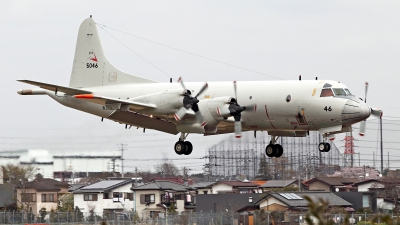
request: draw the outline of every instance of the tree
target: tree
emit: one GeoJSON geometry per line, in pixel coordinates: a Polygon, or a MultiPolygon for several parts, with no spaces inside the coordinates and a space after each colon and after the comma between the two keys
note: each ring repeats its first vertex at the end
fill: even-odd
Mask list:
{"type": "Polygon", "coordinates": [[[387,171],[387,176],[381,179],[381,180],[384,184],[384,194],[385,198],[390,199],[392,199],[394,203],[394,207],[393,212],[398,213],[400,212],[398,201],[398,200],[400,196],[400,171],[387,171]]]}
{"type": "Polygon", "coordinates": [[[256,177],[259,180],[270,180],[272,178],[271,176],[265,154],[261,154],[261,156],[259,164],[259,168],[258,173],[256,177]]]}
{"type": "Polygon", "coordinates": [[[73,193],[68,193],[61,196],[60,195],[59,202],[58,211],[60,212],[64,212],[73,211],[74,207],[74,197],[73,193]]]}
{"type": "Polygon", "coordinates": [[[34,167],[29,165],[24,166],[16,165],[10,163],[2,166],[3,174],[3,180],[9,184],[9,187],[12,191],[13,194],[12,199],[19,204],[22,210],[30,210],[30,205],[33,201],[33,199],[26,199],[26,190],[25,185],[28,181],[33,179],[37,170],[38,169],[34,167]],[[18,199],[17,192],[17,186],[20,190],[22,198],[18,199]]]}
{"type": "Polygon", "coordinates": [[[175,164],[167,162],[163,162],[165,163],[159,164],[154,167],[157,173],[162,175],[164,176],[175,177],[179,175],[180,175],[179,169],[175,166],[175,164]]]}

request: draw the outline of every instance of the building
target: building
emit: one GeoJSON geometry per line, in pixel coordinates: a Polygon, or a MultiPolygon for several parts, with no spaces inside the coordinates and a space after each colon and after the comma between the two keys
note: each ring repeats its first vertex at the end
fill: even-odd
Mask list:
{"type": "Polygon", "coordinates": [[[66,183],[57,181],[57,180],[45,178],[37,178],[32,181],[27,183],[23,183],[17,187],[17,203],[18,207],[22,208],[27,211],[31,211],[35,214],[39,214],[39,211],[45,207],[46,211],[56,210],[58,205],[58,200],[61,195],[68,193],[68,189],[70,186],[66,183]]]}
{"type": "Polygon", "coordinates": [[[248,181],[232,181],[222,180],[209,185],[212,194],[222,194],[243,193],[261,193],[261,190],[258,189],[259,185],[248,181]]]}
{"type": "Polygon", "coordinates": [[[133,192],[131,188],[134,184],[134,180],[130,179],[125,179],[123,180],[105,180],[83,187],[73,191],[74,197],[74,205],[78,207],[83,213],[94,212],[103,212],[108,213],[130,211],[134,210],[134,203],[133,192]]]}
{"type": "Polygon", "coordinates": [[[191,211],[195,210],[194,200],[192,195],[188,192],[193,189],[189,186],[185,186],[169,181],[153,181],[143,185],[131,188],[134,192],[136,203],[135,201],[134,211],[137,211],[140,217],[145,218],[149,217],[154,219],[158,217],[163,218],[168,208],[173,207],[176,211],[180,213],[184,211],[191,211]]]}

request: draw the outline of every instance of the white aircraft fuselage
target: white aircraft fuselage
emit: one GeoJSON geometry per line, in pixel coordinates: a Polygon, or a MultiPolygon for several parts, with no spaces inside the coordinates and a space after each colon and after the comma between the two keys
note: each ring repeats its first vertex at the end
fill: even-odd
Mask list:
{"type": "Polygon", "coordinates": [[[19,81],[41,87],[41,89],[25,89],[17,92],[22,95],[37,95],[46,94],[58,102],[66,106],[130,126],[153,129],[172,134],[182,133],[174,148],[178,154],[190,154],[193,148],[190,142],[185,141],[188,133],[200,133],[206,135],[213,135],[234,132],[237,137],[241,137],[241,131],[266,131],[273,137],[271,142],[266,149],[267,155],[278,157],[283,153],[282,146],[274,143],[279,136],[305,137],[309,131],[320,131],[324,136],[324,142],[319,145],[321,151],[329,151],[330,145],[325,143],[326,137],[333,134],[350,131],[351,125],[364,120],[371,115],[371,108],[362,100],[354,96],[345,85],[339,82],[330,80],[253,81],[194,83],[190,82],[185,83],[181,80],[177,83],[160,83],[119,71],[105,57],[95,23],[92,18],[87,18],[80,26],[70,83],[68,87],[27,80],[19,81]]]}

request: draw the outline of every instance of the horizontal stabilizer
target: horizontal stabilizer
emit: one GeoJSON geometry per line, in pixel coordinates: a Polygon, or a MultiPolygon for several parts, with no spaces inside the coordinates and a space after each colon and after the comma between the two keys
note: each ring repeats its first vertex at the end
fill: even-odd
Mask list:
{"type": "Polygon", "coordinates": [[[17,81],[40,87],[41,88],[56,92],[62,92],[68,95],[88,94],[91,94],[92,92],[75,88],[73,88],[61,86],[50,84],[33,81],[27,80],[19,80],[17,81]]]}
{"type": "Polygon", "coordinates": [[[73,97],[80,99],[98,104],[102,105],[106,107],[105,109],[112,109],[107,107],[112,107],[116,105],[114,104],[120,104],[117,106],[119,110],[120,108],[121,110],[121,106],[126,105],[128,105],[131,110],[136,111],[141,110],[145,108],[156,108],[156,104],[149,104],[127,100],[120,99],[107,97],[103,96],[98,96],[91,94],[79,94],[81,95],[76,95],[73,97]]]}

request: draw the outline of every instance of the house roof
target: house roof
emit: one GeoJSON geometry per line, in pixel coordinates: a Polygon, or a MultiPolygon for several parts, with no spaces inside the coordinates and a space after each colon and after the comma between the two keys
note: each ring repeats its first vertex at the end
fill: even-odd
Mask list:
{"type": "Polygon", "coordinates": [[[61,188],[69,188],[70,186],[69,184],[64,182],[60,182],[56,180],[47,178],[38,178],[30,182],[18,186],[18,188],[32,188],[37,190],[38,191],[57,191],[57,192],[61,190],[61,188]]]}
{"type": "MultiPolygon", "coordinates": [[[[157,177],[151,180],[152,181],[169,181],[179,184],[184,185],[184,181],[185,182],[181,177],[157,177]]],[[[190,185],[194,184],[194,181],[189,178],[187,181],[188,185],[190,185]]]]}
{"type": "Polygon", "coordinates": [[[208,186],[213,186],[219,184],[225,184],[236,188],[245,187],[251,187],[256,188],[260,185],[250,182],[235,181],[231,181],[223,180],[224,181],[219,181],[213,184],[212,184],[208,186]]]}
{"type": "Polygon", "coordinates": [[[103,192],[108,192],[114,189],[133,182],[133,180],[104,180],[99,182],[98,182],[84,187],[76,190],[72,193],[84,193],[103,192]]]}
{"type": "Polygon", "coordinates": [[[169,181],[152,181],[150,182],[145,184],[137,187],[132,187],[131,190],[169,190],[182,192],[183,191],[187,191],[188,188],[191,188],[169,181]]]}
{"type": "Polygon", "coordinates": [[[286,187],[298,181],[295,180],[270,180],[268,181],[259,187],[272,188],[279,188],[286,187]]]}
{"type": "Polygon", "coordinates": [[[190,187],[195,188],[206,188],[215,183],[217,182],[213,181],[203,181],[201,182],[200,182],[190,185],[190,187]]]}
{"type": "Polygon", "coordinates": [[[266,180],[252,180],[251,182],[259,185],[260,186],[266,183],[268,181],[266,180]]]}
{"type": "Polygon", "coordinates": [[[319,181],[331,186],[336,186],[351,185],[359,182],[361,181],[357,178],[352,178],[334,177],[316,177],[306,182],[308,185],[314,182],[319,181]]]}
{"type": "Polygon", "coordinates": [[[352,204],[343,199],[336,195],[330,192],[293,192],[295,193],[290,193],[301,197],[301,199],[296,199],[292,198],[284,197],[284,195],[289,193],[272,193],[266,196],[254,204],[258,204],[263,201],[267,198],[273,197],[277,199],[290,207],[306,207],[308,206],[308,202],[304,199],[305,196],[309,196],[313,201],[319,201],[320,198],[324,199],[324,200],[329,202],[329,206],[352,206],[352,204]]]}
{"type": "Polygon", "coordinates": [[[85,186],[86,185],[80,184],[71,184],[71,186],[68,190],[68,192],[72,192],[77,190],[85,186]]]}

